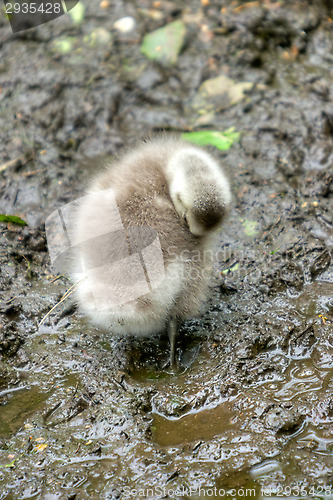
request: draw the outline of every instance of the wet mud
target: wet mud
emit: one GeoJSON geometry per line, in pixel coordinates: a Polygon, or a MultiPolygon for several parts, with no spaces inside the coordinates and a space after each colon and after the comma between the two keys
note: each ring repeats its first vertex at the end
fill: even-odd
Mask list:
{"type": "Polygon", "coordinates": [[[1,225],[0,434],[0,498],[84,499],[153,498],[254,498],[275,497],[332,498],[333,410],[333,271],[332,267],[333,161],[333,52],[332,7],[331,2],[190,2],[111,2],[105,11],[97,1],[90,1],[79,27],[67,15],[28,31],[12,34],[7,20],[0,14],[0,212],[20,216],[28,226],[1,225]],[[224,164],[233,188],[233,209],[222,233],[216,277],[207,314],[183,324],[177,352],[183,367],[178,374],[164,368],[169,341],[162,335],[144,339],[119,337],[93,327],[70,298],[60,302],[71,284],[65,276],[54,276],[47,250],[44,225],[46,217],[55,209],[81,196],[90,178],[102,167],[104,159],[148,135],[186,130],[194,126],[220,130],[235,126],[242,139],[227,152],[211,151],[224,164]],[[139,51],[143,35],[176,19],[184,19],[187,39],[175,65],[171,67],[147,60],[139,51]],[[200,84],[223,73],[236,82],[252,82],[238,103],[198,99],[200,84]],[[126,15],[136,18],[136,29],[126,36],[114,30],[114,21],[126,15]],[[73,49],[65,54],[56,51],[56,41],[72,36],[73,49]],[[96,46],[87,43],[96,28],[104,28],[102,40],[96,46]]]}

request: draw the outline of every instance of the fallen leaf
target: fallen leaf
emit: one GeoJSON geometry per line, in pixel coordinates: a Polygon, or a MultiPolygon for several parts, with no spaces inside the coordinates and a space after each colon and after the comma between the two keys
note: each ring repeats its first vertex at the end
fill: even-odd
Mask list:
{"type": "Polygon", "coordinates": [[[251,82],[237,82],[224,75],[219,75],[221,76],[204,81],[200,87],[197,94],[194,98],[191,107],[201,114],[206,114],[213,111],[214,113],[223,110],[240,102],[246,97],[246,91],[251,90],[254,84],[251,82]]]}
{"type": "Polygon", "coordinates": [[[41,452],[46,448],[47,448],[48,445],[45,443],[43,443],[36,446],[36,451],[41,452]]]}
{"type": "Polygon", "coordinates": [[[73,37],[64,37],[54,41],[52,45],[52,50],[57,53],[59,53],[64,55],[70,53],[73,49],[75,38],[73,37]]]}
{"type": "Polygon", "coordinates": [[[141,47],[141,51],[147,58],[158,61],[165,64],[175,64],[179,53],[183,45],[186,32],[185,24],[181,21],[177,20],[146,35],[143,40],[141,47]]]}
{"type": "Polygon", "coordinates": [[[206,80],[199,88],[199,92],[204,96],[208,97],[221,96],[227,94],[230,100],[231,105],[235,104],[241,101],[245,96],[245,91],[252,89],[254,83],[250,82],[237,82],[224,75],[221,75],[215,78],[206,80]]]}
{"type": "Polygon", "coordinates": [[[181,138],[195,144],[204,146],[207,145],[211,145],[221,150],[227,150],[231,147],[234,142],[239,140],[240,134],[233,129],[235,128],[231,128],[223,132],[219,131],[208,131],[208,130],[193,132],[183,133],[181,138]]]}
{"type": "Polygon", "coordinates": [[[85,12],[85,8],[83,4],[80,2],[78,2],[72,9],[68,11],[68,13],[72,20],[73,24],[77,24],[75,25],[81,24],[84,19],[85,12]]]}
{"type": "Polygon", "coordinates": [[[235,265],[230,268],[228,268],[224,270],[222,270],[222,274],[224,275],[235,271],[239,269],[240,266],[239,263],[236,263],[235,265]]]}
{"type": "Polygon", "coordinates": [[[244,229],[244,233],[248,236],[255,236],[258,232],[258,222],[254,220],[243,220],[242,223],[244,229]]]}
{"type": "Polygon", "coordinates": [[[0,214],[0,222],[12,223],[18,225],[23,226],[28,225],[25,221],[20,218],[20,217],[13,215],[0,214]]]}

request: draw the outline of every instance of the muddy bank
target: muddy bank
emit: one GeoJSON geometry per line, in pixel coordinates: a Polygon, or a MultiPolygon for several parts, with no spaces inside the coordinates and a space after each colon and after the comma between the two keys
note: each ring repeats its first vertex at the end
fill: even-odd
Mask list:
{"type": "Polygon", "coordinates": [[[148,2],[109,5],[106,11],[96,2],[88,3],[83,24],[74,26],[68,15],[27,32],[11,35],[7,21],[0,16],[1,42],[0,85],[1,164],[0,168],[1,212],[19,215],[29,224],[25,228],[1,225],[0,424],[0,498],[139,498],[150,493],[151,498],[204,498],[204,492],[216,488],[215,498],[223,498],[222,491],[238,490],[238,498],[246,488],[254,488],[259,499],[269,490],[276,496],[286,487],[302,488],[308,497],[327,498],[332,492],[333,411],[332,256],[333,171],[332,44],[332,23],[328,6],[298,2],[291,6],[283,2],[238,4],[205,2],[155,4],[148,2]],[[186,369],[177,376],[163,369],[169,342],[162,336],[142,340],[116,337],[91,326],[68,298],[38,327],[41,320],[59,301],[71,284],[65,277],[55,278],[47,252],[44,228],[45,218],[56,208],[76,198],[107,156],[158,130],[183,130],[194,125],[223,130],[233,125],[241,134],[241,141],[225,153],[211,150],[226,168],[233,187],[233,210],[221,236],[220,259],[213,296],[207,314],[184,324],[178,352],[186,369]],[[139,52],[142,35],[181,17],[186,25],[186,41],[175,65],[171,68],[149,61],[139,52]],[[213,98],[198,112],[198,93],[201,83],[222,74],[235,81],[254,84],[234,106],[213,98]],[[113,22],[125,14],[136,18],[136,29],[125,37],[114,30],[113,22]],[[98,26],[112,35],[107,44],[88,46],[85,41],[98,26]],[[63,55],[54,50],[55,41],[69,36],[75,38],[72,51],[63,55]]]}

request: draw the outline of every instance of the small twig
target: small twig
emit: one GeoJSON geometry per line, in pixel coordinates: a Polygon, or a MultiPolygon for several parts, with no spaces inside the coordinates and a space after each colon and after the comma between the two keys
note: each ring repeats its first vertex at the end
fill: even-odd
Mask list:
{"type": "Polygon", "coordinates": [[[51,309],[42,319],[38,325],[38,329],[39,328],[50,314],[63,302],[72,294],[78,285],[82,280],[80,280],[77,282],[69,288],[60,300],[59,302],[54,305],[51,309]]]}
{"type": "Polygon", "coordinates": [[[20,157],[13,160],[8,161],[0,165],[0,172],[4,171],[5,170],[10,167],[15,167],[19,165],[23,165],[25,164],[33,158],[33,156],[31,155],[24,155],[20,157]]]}
{"type": "Polygon", "coordinates": [[[13,297],[5,301],[5,304],[8,305],[14,300],[18,297],[16,296],[13,297]]]}
{"type": "Polygon", "coordinates": [[[61,278],[65,276],[63,275],[59,275],[57,276],[51,280],[51,283],[53,283],[60,279],[61,278]]]}
{"type": "Polygon", "coordinates": [[[78,388],[79,384],[79,382],[77,382],[75,387],[74,392],[72,396],[72,400],[74,398],[77,393],[78,388]]]}
{"type": "Polygon", "coordinates": [[[27,177],[31,176],[37,173],[44,172],[48,169],[45,168],[44,169],[40,169],[36,170],[23,173],[22,176],[27,177]]]}
{"type": "Polygon", "coordinates": [[[268,232],[268,235],[270,235],[270,234],[274,228],[278,225],[281,220],[282,216],[280,215],[278,219],[273,225],[268,232]]]}

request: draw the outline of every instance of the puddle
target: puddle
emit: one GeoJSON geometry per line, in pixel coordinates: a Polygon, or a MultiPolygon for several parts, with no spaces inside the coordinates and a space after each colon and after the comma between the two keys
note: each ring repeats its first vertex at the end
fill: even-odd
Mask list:
{"type": "Polygon", "coordinates": [[[210,409],[203,409],[197,412],[193,412],[174,419],[167,418],[161,415],[155,414],[152,426],[153,436],[153,440],[158,444],[162,446],[172,446],[204,440],[205,441],[210,440],[216,436],[235,429],[235,425],[233,421],[234,416],[227,404],[222,404],[210,409]]]}
{"type": "Polygon", "coordinates": [[[50,394],[40,391],[39,386],[32,386],[28,388],[24,387],[11,390],[13,391],[4,391],[0,395],[0,402],[5,396],[7,401],[2,403],[0,411],[0,438],[8,438],[15,433],[21,428],[28,417],[44,407],[44,403],[50,394]],[[8,394],[3,395],[4,392],[8,394]]]}

